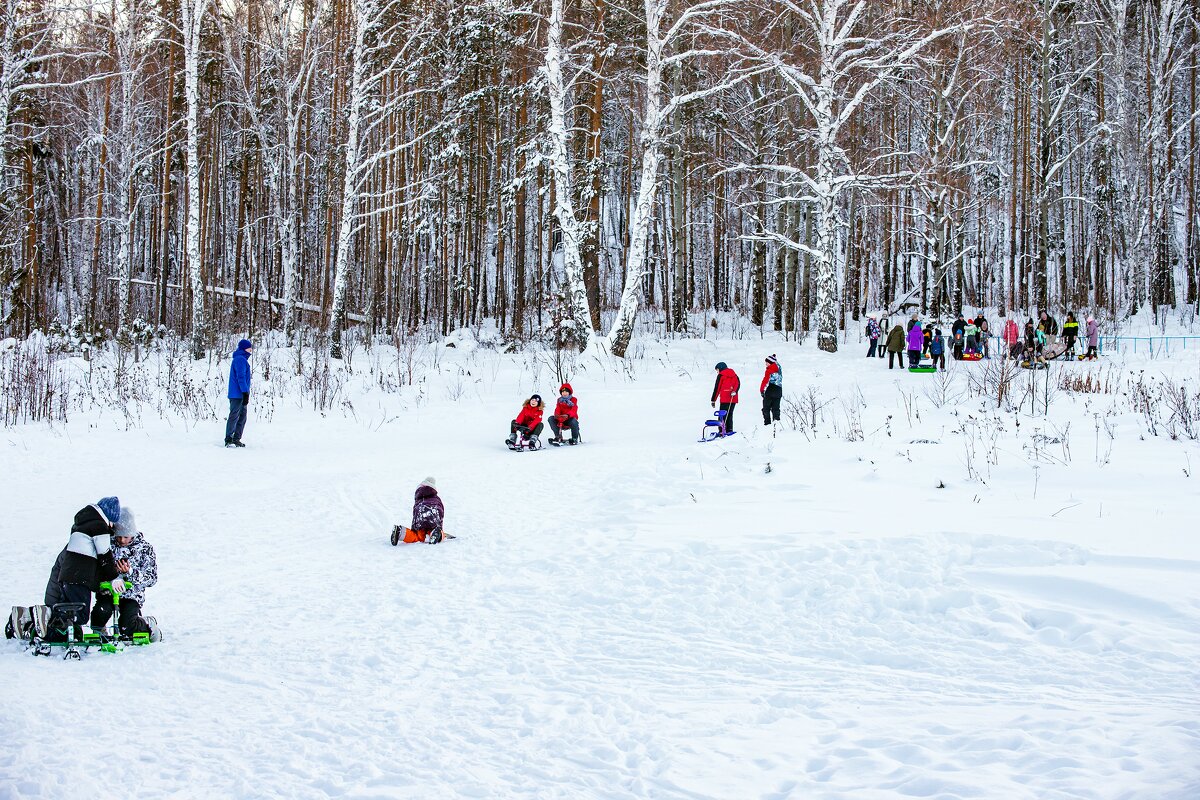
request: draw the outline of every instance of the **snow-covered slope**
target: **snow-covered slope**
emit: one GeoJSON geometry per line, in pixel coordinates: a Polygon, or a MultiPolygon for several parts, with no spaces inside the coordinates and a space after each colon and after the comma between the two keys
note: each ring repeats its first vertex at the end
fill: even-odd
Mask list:
{"type": "MultiPolygon", "coordinates": [[[[133,508],[159,559],[159,585],[148,592],[148,607],[168,633],[162,645],[71,662],[31,657],[13,642],[0,644],[0,798],[75,796],[353,798],[1200,798],[1200,538],[1195,535],[1197,443],[1152,437],[1121,395],[1056,393],[1048,416],[1004,411],[966,391],[969,365],[955,364],[948,388],[848,352],[832,357],[795,344],[704,341],[649,346],[627,367],[588,355],[569,373],[580,399],[585,446],[514,455],[501,442],[527,393],[556,394],[549,362],[460,345],[422,361],[418,386],[384,394],[360,358],[343,391],[350,404],[321,415],[259,377],[242,451],[221,448],[222,423],[186,424],[147,412],[132,430],[111,413],[75,413],[67,425],[2,430],[0,561],[7,605],[36,603],[77,508],[111,493],[133,508]],[[391,524],[408,521],[414,487],[423,476],[436,475],[455,542],[392,548],[386,540],[391,524]],[[697,444],[718,359],[738,369],[745,388],[736,437],[697,444]],[[763,356],[774,351],[785,369],[785,424],[764,429],[756,406],[763,356]]],[[[1132,366],[1195,381],[1197,360],[1066,367],[1125,375],[1132,366]]],[[[224,377],[218,364],[205,384],[219,405],[224,377]]]]}

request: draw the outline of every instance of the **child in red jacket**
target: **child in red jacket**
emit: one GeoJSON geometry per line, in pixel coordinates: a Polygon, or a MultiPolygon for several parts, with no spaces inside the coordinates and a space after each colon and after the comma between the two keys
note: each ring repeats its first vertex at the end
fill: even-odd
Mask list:
{"type": "Polygon", "coordinates": [[[554,413],[549,419],[549,424],[554,434],[551,444],[560,444],[564,442],[562,432],[565,427],[572,433],[568,444],[575,445],[579,442],[578,402],[573,393],[573,389],[570,384],[564,382],[559,389],[560,395],[557,401],[554,413]]]}
{"type": "Polygon", "coordinates": [[[543,430],[542,418],[545,406],[540,395],[534,394],[523,406],[517,417],[510,425],[510,436],[505,442],[510,446],[515,446],[518,432],[524,435],[536,450],[537,444],[537,437],[543,430]]]}
{"type": "Polygon", "coordinates": [[[776,422],[780,421],[780,410],[782,394],[782,371],[777,361],[777,355],[773,354],[765,358],[765,372],[760,387],[760,394],[763,399],[763,410],[764,425],[771,425],[772,419],[776,422]]]}

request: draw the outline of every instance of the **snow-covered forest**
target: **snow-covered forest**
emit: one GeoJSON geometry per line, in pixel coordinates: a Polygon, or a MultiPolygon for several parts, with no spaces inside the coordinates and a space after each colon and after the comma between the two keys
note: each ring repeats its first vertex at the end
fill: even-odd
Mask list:
{"type": "Polygon", "coordinates": [[[815,337],[821,349],[837,349],[837,333],[865,312],[910,296],[934,316],[967,305],[1004,309],[1086,308],[1113,318],[1197,302],[1196,113],[1197,6],[1193,0],[430,0],[113,0],[109,3],[1,0],[0,25],[0,336],[74,324],[78,332],[165,327],[188,338],[196,355],[228,331],[319,329],[339,356],[343,330],[361,325],[378,334],[426,327],[441,334],[487,320],[518,341],[557,325],[579,341],[605,335],[614,354],[624,354],[639,313],[651,312],[667,333],[686,332],[702,312],[733,310],[766,328],[815,337]]]}

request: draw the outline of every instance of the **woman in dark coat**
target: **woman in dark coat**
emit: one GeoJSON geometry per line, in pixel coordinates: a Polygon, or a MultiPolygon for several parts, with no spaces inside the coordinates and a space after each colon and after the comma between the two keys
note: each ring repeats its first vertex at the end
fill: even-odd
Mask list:
{"type": "Polygon", "coordinates": [[[898,361],[901,368],[904,369],[904,354],[906,346],[906,338],[904,329],[900,324],[896,324],[889,333],[886,342],[886,349],[888,353],[888,366],[889,370],[893,368],[893,360],[898,361]]]}

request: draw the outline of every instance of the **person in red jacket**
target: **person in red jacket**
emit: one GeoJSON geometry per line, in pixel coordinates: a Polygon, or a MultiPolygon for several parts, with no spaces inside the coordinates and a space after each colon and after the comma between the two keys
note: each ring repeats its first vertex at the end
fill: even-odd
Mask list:
{"type": "Polygon", "coordinates": [[[510,436],[505,443],[511,446],[515,445],[518,432],[522,433],[532,444],[536,450],[537,444],[537,437],[543,430],[542,418],[545,406],[540,395],[534,394],[523,406],[517,417],[510,425],[510,436]]]}
{"type": "Polygon", "coordinates": [[[760,394],[763,399],[763,413],[764,425],[770,425],[773,421],[780,422],[780,407],[782,395],[782,371],[777,361],[776,355],[772,354],[765,359],[766,366],[764,376],[760,385],[760,394]]]}
{"type": "Polygon", "coordinates": [[[719,362],[716,366],[717,375],[712,396],[712,404],[715,409],[719,405],[720,409],[727,412],[725,419],[725,436],[734,433],[733,422],[734,411],[738,400],[738,392],[740,388],[740,380],[734,371],[724,362],[719,362]]]}
{"type": "Polygon", "coordinates": [[[564,442],[562,433],[564,428],[570,429],[571,434],[569,444],[574,445],[578,444],[580,435],[579,430],[578,407],[577,399],[573,396],[573,387],[568,383],[564,382],[559,389],[560,395],[557,401],[554,413],[548,420],[554,435],[552,443],[562,444],[564,442]]]}

